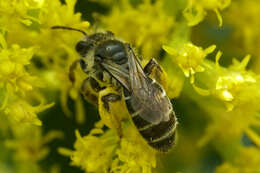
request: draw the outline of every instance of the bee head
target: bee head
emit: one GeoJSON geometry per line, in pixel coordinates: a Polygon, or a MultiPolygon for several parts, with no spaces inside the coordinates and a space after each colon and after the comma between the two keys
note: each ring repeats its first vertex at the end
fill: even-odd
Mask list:
{"type": "Polygon", "coordinates": [[[93,54],[94,50],[94,45],[92,41],[88,39],[84,40],[85,38],[84,39],[78,42],[75,47],[76,51],[80,54],[81,58],[80,59],[80,65],[83,71],[87,73],[87,74],[92,71],[92,69],[94,66],[94,58],[93,54]]]}
{"type": "MultiPolygon", "coordinates": [[[[82,56],[85,57],[87,52],[90,47],[91,43],[90,45],[90,42],[86,41],[82,41],[78,42],[75,48],[78,53],[82,56]]],[[[50,28],[53,29],[59,29],[70,30],[80,32],[85,36],[84,39],[87,40],[89,39],[86,39],[88,36],[85,32],[79,29],[69,27],[65,26],[54,26],[50,28]]]]}
{"type": "Polygon", "coordinates": [[[87,36],[82,39],[82,40],[78,42],[75,48],[78,53],[83,57],[86,57],[89,51],[97,45],[110,38],[113,37],[113,33],[108,31],[109,32],[104,33],[100,32],[89,35],[85,35],[87,36]]]}
{"type": "Polygon", "coordinates": [[[98,56],[96,56],[96,49],[99,48],[99,45],[113,36],[113,33],[109,32],[104,33],[100,32],[99,32],[87,36],[77,43],[75,48],[77,52],[81,55],[80,64],[84,72],[88,73],[92,71],[94,70],[92,69],[97,69],[99,68],[99,64],[102,60],[102,58],[98,56]]]}
{"type": "Polygon", "coordinates": [[[80,62],[81,66],[82,69],[87,73],[89,72],[99,64],[102,60],[103,59],[108,57],[119,58],[117,57],[122,58],[121,56],[122,52],[118,54],[114,55],[116,52],[122,50],[123,46],[119,42],[113,41],[108,41],[115,36],[114,35],[113,33],[109,31],[103,33],[101,32],[96,33],[89,35],[88,35],[83,31],[79,29],[63,26],[53,26],[52,29],[60,29],[71,30],[75,31],[80,32],[84,35],[84,38],[76,44],[75,49],[81,56],[80,62]]]}
{"type": "Polygon", "coordinates": [[[79,62],[80,62],[81,67],[83,70],[84,71],[88,71],[87,68],[86,58],[85,58],[88,53],[88,52],[92,45],[91,39],[88,39],[88,35],[83,31],[79,29],[69,27],[65,26],[54,26],[50,28],[53,29],[59,29],[70,30],[74,31],[81,32],[84,36],[83,40],[82,40],[77,43],[75,48],[76,50],[81,56],[82,57],[79,62]]]}
{"type": "Polygon", "coordinates": [[[76,48],[76,50],[82,57],[86,57],[86,56],[88,52],[93,46],[92,42],[91,41],[87,39],[86,41],[83,40],[78,42],[76,45],[75,50],[76,48]]]}

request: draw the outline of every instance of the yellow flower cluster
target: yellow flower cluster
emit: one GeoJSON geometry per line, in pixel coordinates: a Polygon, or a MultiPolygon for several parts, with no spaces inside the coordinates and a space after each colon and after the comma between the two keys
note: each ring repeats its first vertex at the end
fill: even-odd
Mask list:
{"type": "Polygon", "coordinates": [[[56,138],[62,138],[63,136],[62,132],[54,131],[51,132],[44,136],[42,136],[42,131],[40,127],[27,125],[26,126],[22,125],[18,125],[20,126],[13,128],[14,134],[16,138],[17,139],[13,139],[7,140],[5,142],[6,147],[11,149],[15,151],[15,160],[20,161],[32,162],[36,162],[45,158],[49,151],[49,150],[45,145],[52,140],[56,138]]]}
{"type": "Polygon", "coordinates": [[[253,65],[252,69],[256,72],[259,73],[259,67],[258,69],[259,63],[259,56],[260,50],[259,52],[260,36],[260,22],[258,18],[260,14],[260,5],[258,0],[253,0],[249,1],[245,0],[242,0],[238,1],[234,1],[234,2],[230,8],[225,14],[226,20],[228,24],[234,28],[233,40],[232,41],[238,45],[238,49],[234,45],[230,45],[230,48],[235,50],[239,52],[241,51],[246,52],[248,52],[253,55],[252,57],[253,65]],[[243,9],[245,10],[241,10],[241,7],[245,8],[243,9]]]}
{"type": "Polygon", "coordinates": [[[21,48],[19,45],[15,44],[8,47],[3,35],[0,35],[2,38],[0,44],[1,44],[0,53],[0,58],[1,62],[0,67],[0,88],[5,91],[3,101],[0,109],[12,119],[18,122],[29,122],[37,125],[41,125],[41,121],[37,117],[36,113],[37,113],[51,106],[53,104],[44,105],[42,97],[36,92],[35,93],[35,88],[40,87],[42,83],[36,77],[32,76],[27,72],[26,68],[30,63],[30,61],[34,53],[34,48],[21,48]],[[36,106],[32,106],[30,102],[34,100],[40,102],[40,105],[36,106]]]}
{"type": "MultiPolygon", "coordinates": [[[[21,93],[21,95],[33,95],[32,90],[36,87],[42,87],[48,85],[50,89],[59,89],[61,83],[68,85],[63,88],[64,96],[67,92],[71,86],[67,76],[67,72],[63,70],[68,68],[76,56],[73,43],[81,38],[77,37],[72,37],[68,34],[64,38],[62,33],[54,37],[54,33],[49,27],[60,24],[66,25],[70,25],[81,28],[88,26],[88,22],[81,22],[79,14],[74,14],[74,6],[76,2],[75,0],[67,1],[67,5],[63,5],[58,1],[43,1],[26,0],[22,1],[13,1],[10,3],[1,0],[0,7],[5,10],[0,10],[1,16],[0,25],[3,31],[8,31],[5,35],[1,34],[1,71],[0,75],[2,80],[1,87],[6,88],[5,99],[4,103],[2,107],[6,106],[6,113],[11,113],[14,119],[22,121],[29,121],[39,125],[42,123],[37,119],[36,113],[43,109],[51,106],[52,105],[43,106],[44,98],[40,94],[38,90],[31,99],[31,102],[37,101],[41,103],[39,107],[29,106],[33,103],[29,103],[21,99],[21,101],[16,100],[22,96],[17,97],[17,93],[21,93]],[[32,64],[30,67],[31,73],[38,74],[38,78],[31,75],[25,70],[25,66],[31,64],[31,59],[33,55],[47,58],[38,59],[48,70],[43,71],[39,69],[32,64]],[[9,109],[14,106],[20,107],[20,109],[15,110],[9,109]],[[64,52],[67,52],[67,60],[64,62],[64,52]],[[24,45],[29,48],[21,48],[19,44],[24,45]],[[8,101],[12,101],[14,104],[7,104],[8,101]],[[21,111],[22,109],[28,109],[22,112],[21,111]],[[7,37],[7,41],[5,41],[5,37],[7,37]],[[70,41],[74,38],[74,42],[70,41]]],[[[66,95],[63,98],[64,106],[66,102],[66,95]]]]}
{"type": "MultiPolygon", "coordinates": [[[[57,137],[61,137],[63,133],[54,131],[43,136],[41,127],[36,127],[42,125],[42,121],[38,117],[38,113],[50,108],[54,103],[47,104],[47,102],[53,102],[56,100],[50,100],[44,93],[48,85],[48,91],[60,91],[61,82],[65,87],[62,91],[62,98],[64,106],[71,86],[67,76],[69,66],[76,57],[74,50],[74,43],[79,40],[80,36],[53,32],[50,28],[55,25],[66,25],[73,26],[84,29],[88,26],[88,22],[83,22],[79,13],[75,14],[74,11],[76,0],[67,0],[64,5],[58,0],[14,0],[8,1],[0,0],[0,86],[0,105],[1,129],[0,136],[6,139],[0,142],[0,146],[6,146],[5,150],[14,150],[13,158],[16,166],[13,167],[13,172],[44,172],[37,162],[47,156],[49,150],[46,144],[51,140],[57,137]]],[[[51,170],[45,172],[59,172],[56,167],[51,170]]]]}
{"type": "Polygon", "coordinates": [[[90,134],[82,138],[77,130],[76,135],[77,139],[74,145],[76,151],[72,151],[64,148],[60,148],[59,150],[61,154],[70,156],[72,161],[72,165],[78,166],[85,170],[85,172],[113,172],[117,173],[121,172],[142,173],[151,173],[152,169],[156,167],[156,151],[149,147],[147,143],[141,138],[133,124],[129,120],[123,123],[123,138],[119,138],[114,130],[109,130],[104,132],[102,129],[103,125],[102,121],[98,122],[95,128],[91,130],[90,134]]]}
{"type": "Polygon", "coordinates": [[[231,2],[231,0],[188,0],[188,3],[186,8],[184,9],[183,14],[186,19],[187,19],[188,23],[189,26],[193,26],[196,25],[202,21],[205,17],[207,13],[207,10],[211,10],[215,12],[219,21],[219,26],[222,26],[223,23],[222,18],[219,12],[219,10],[222,10],[229,6],[231,2]]]}
{"type": "Polygon", "coordinates": [[[240,106],[244,104],[250,103],[252,107],[253,106],[256,106],[259,98],[258,97],[260,96],[257,90],[259,83],[258,85],[257,77],[254,73],[246,71],[246,67],[249,61],[250,57],[251,56],[246,56],[242,61],[241,63],[234,59],[232,65],[227,69],[229,70],[225,72],[221,72],[220,67],[218,63],[216,69],[219,70],[219,76],[216,82],[216,90],[215,92],[217,96],[218,97],[225,102],[226,102],[228,110],[230,111],[236,106],[240,106]],[[249,95],[250,91],[254,91],[254,95],[249,95]]]}
{"type": "MultiPolygon", "coordinates": [[[[110,137],[106,135],[101,137],[94,136],[93,132],[91,135],[82,138],[77,130],[76,133],[77,140],[74,145],[76,150],[76,151],[72,153],[71,157],[72,163],[72,165],[78,166],[82,168],[87,172],[106,172],[109,170],[115,150],[117,139],[112,138],[117,136],[116,135],[112,136],[112,134],[110,137]]],[[[96,130],[100,130],[101,132],[101,129],[94,129],[96,130]]]]}
{"type": "Polygon", "coordinates": [[[239,151],[240,157],[236,158],[232,164],[230,163],[224,163],[216,168],[216,173],[224,173],[229,172],[229,173],[248,172],[258,172],[260,169],[259,165],[260,159],[259,155],[260,150],[255,147],[243,147],[245,148],[240,148],[239,151]]]}
{"type": "Polygon", "coordinates": [[[168,52],[170,54],[174,56],[175,57],[171,60],[180,67],[184,73],[184,74],[186,77],[190,77],[191,75],[191,83],[195,82],[194,81],[194,74],[197,72],[202,72],[204,71],[204,67],[202,67],[202,65],[203,61],[206,56],[214,51],[216,46],[214,45],[213,45],[209,47],[204,50],[200,47],[198,47],[194,45],[191,43],[187,43],[183,45],[183,46],[180,51],[179,49],[178,51],[172,48],[167,46],[163,46],[164,50],[168,52]]]}
{"type": "MultiPolygon", "coordinates": [[[[259,76],[252,72],[246,70],[247,65],[251,56],[247,56],[240,62],[234,58],[233,64],[227,68],[223,67],[218,63],[222,53],[218,52],[216,56],[216,60],[215,64],[207,59],[204,59],[207,54],[215,49],[215,46],[211,48],[204,50],[204,56],[195,67],[200,64],[203,70],[197,70],[197,72],[204,72],[195,76],[196,81],[207,89],[202,89],[191,82],[194,89],[203,96],[206,95],[206,97],[197,97],[190,91],[188,92],[188,96],[195,100],[199,104],[201,108],[205,110],[209,116],[211,122],[206,130],[206,134],[201,139],[197,145],[202,146],[213,139],[217,147],[221,147],[231,145],[234,147],[234,141],[237,141],[235,147],[241,147],[243,151],[247,149],[239,142],[241,139],[243,134],[246,134],[256,145],[260,145],[260,137],[256,130],[253,130],[252,126],[259,126],[259,117],[258,113],[259,109],[260,93],[259,76]],[[223,108],[223,102],[226,106],[223,108]]],[[[178,60],[176,51],[170,47],[164,46],[164,48],[169,54],[173,55],[174,62],[181,68],[184,74],[187,70],[178,64],[188,61],[185,58],[189,56],[182,56],[181,60],[178,60]]],[[[232,168],[229,163],[221,166],[218,170],[233,170],[240,170],[236,168],[242,166],[239,161],[236,167],[232,168]]],[[[197,57],[201,57],[201,52],[196,52],[192,57],[195,61],[197,57]]],[[[189,63],[188,69],[192,67],[194,68],[194,63],[189,63]]],[[[258,168],[253,166],[248,170],[258,170],[258,168]]],[[[195,47],[203,52],[203,50],[193,45],[191,46],[195,47]]],[[[242,156],[238,156],[238,160],[242,158],[242,156]]],[[[184,43],[183,48],[187,47],[184,43]]],[[[254,149],[259,152],[258,148],[254,149]]],[[[247,166],[243,169],[247,170],[247,166]]]]}

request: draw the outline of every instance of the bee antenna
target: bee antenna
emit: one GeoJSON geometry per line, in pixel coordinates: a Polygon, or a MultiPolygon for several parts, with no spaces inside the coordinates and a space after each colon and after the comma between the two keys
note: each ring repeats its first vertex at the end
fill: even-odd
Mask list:
{"type": "Polygon", "coordinates": [[[78,29],[65,26],[52,26],[51,29],[60,29],[71,30],[81,32],[83,35],[87,36],[86,32],[85,32],[82,30],[78,29]]]}

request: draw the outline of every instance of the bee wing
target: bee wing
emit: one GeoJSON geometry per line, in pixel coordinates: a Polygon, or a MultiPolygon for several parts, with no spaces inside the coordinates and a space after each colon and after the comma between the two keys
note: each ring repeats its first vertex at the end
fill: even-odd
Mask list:
{"type": "Polygon", "coordinates": [[[123,67],[115,63],[110,60],[105,60],[107,61],[103,61],[101,64],[107,72],[113,76],[119,83],[128,90],[130,90],[129,76],[129,72],[123,67]]]}
{"type": "Polygon", "coordinates": [[[131,92],[132,106],[134,106],[140,117],[149,122],[154,124],[158,124],[163,121],[168,121],[170,117],[169,116],[172,111],[172,106],[169,99],[168,98],[165,93],[165,92],[159,84],[150,78],[145,74],[141,65],[139,61],[136,57],[130,46],[129,49],[129,76],[130,80],[131,92]]]}
{"type": "Polygon", "coordinates": [[[129,49],[129,72],[130,82],[131,88],[133,91],[137,89],[143,89],[148,92],[147,77],[144,72],[142,67],[139,61],[136,57],[131,47],[129,47],[130,51],[129,49]]]}

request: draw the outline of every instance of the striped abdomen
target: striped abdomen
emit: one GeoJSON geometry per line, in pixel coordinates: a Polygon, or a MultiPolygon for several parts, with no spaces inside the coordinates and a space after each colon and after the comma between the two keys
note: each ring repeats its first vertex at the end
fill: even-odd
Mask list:
{"type": "Polygon", "coordinates": [[[174,112],[172,111],[169,113],[168,111],[169,117],[170,118],[166,121],[161,121],[160,123],[156,124],[151,123],[142,118],[141,113],[142,115],[142,110],[143,108],[141,104],[139,104],[138,109],[136,105],[139,103],[134,103],[132,99],[133,99],[128,91],[124,90],[124,94],[127,107],[128,110],[130,114],[135,125],[142,136],[148,143],[153,148],[163,152],[167,152],[170,148],[171,149],[175,142],[175,137],[177,122],[174,112]]]}

